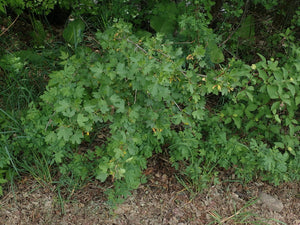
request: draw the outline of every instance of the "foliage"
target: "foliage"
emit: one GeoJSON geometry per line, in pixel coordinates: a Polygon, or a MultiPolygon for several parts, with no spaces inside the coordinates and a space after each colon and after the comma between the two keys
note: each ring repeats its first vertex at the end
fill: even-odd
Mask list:
{"type": "Polygon", "coordinates": [[[0,91],[1,101],[0,106],[10,111],[13,110],[21,110],[27,107],[30,102],[37,100],[45,88],[47,80],[47,75],[52,68],[60,66],[55,61],[55,59],[59,53],[59,49],[54,49],[44,49],[42,53],[38,50],[24,50],[12,53],[7,53],[0,57],[0,66],[2,69],[3,73],[0,79],[0,91]]]}
{"type": "Polygon", "coordinates": [[[47,82],[46,78],[49,70],[54,67],[58,68],[60,66],[56,64],[55,60],[59,51],[56,49],[44,49],[42,53],[38,50],[34,50],[24,50],[12,53],[8,52],[0,57],[0,63],[1,70],[0,87],[0,153],[0,179],[2,183],[12,179],[22,171],[26,171],[39,172],[38,169],[42,172],[47,172],[48,163],[43,162],[44,158],[39,159],[39,153],[32,152],[31,149],[27,149],[26,135],[24,132],[24,127],[19,117],[26,115],[30,102],[38,101],[39,97],[44,90],[47,82]],[[23,158],[22,151],[31,156],[28,160],[23,158]],[[36,164],[40,162],[40,166],[35,167],[36,171],[33,168],[32,163],[36,164]],[[26,168],[26,165],[31,165],[26,168]]]}
{"type": "Polygon", "coordinates": [[[2,186],[2,184],[6,183],[9,179],[12,179],[14,174],[18,174],[18,169],[16,166],[15,158],[10,147],[11,147],[10,142],[10,137],[14,135],[15,134],[19,134],[20,132],[20,125],[18,121],[13,118],[14,117],[2,109],[0,107],[0,124],[1,128],[0,133],[0,154],[1,158],[0,163],[0,197],[3,193],[2,186]]]}
{"type": "Polygon", "coordinates": [[[31,13],[39,15],[47,15],[53,11],[55,7],[59,7],[65,9],[71,9],[74,15],[84,15],[82,14],[97,15],[105,14],[110,12],[111,16],[121,18],[128,20],[136,19],[141,16],[146,16],[142,13],[148,13],[141,9],[145,7],[147,8],[147,10],[151,9],[156,2],[154,0],[146,2],[139,0],[130,1],[128,0],[101,0],[97,1],[93,0],[79,0],[75,1],[71,0],[49,0],[45,1],[39,0],[0,0],[0,13],[7,14],[7,8],[12,10],[19,15],[25,11],[29,9],[31,13]]]}
{"type": "MultiPolygon", "coordinates": [[[[282,5],[274,1],[254,2],[233,0],[219,5],[220,1],[198,1],[192,2],[149,1],[143,11],[130,5],[141,6],[142,0],[131,3],[127,1],[118,9],[112,5],[115,1],[107,1],[102,5],[114,8],[114,13],[102,17],[104,22],[111,23],[114,16],[118,18],[112,26],[104,24],[91,40],[96,40],[93,48],[84,47],[84,31],[89,28],[84,21],[77,19],[69,23],[63,33],[63,38],[73,48],[61,51],[60,66],[50,74],[47,86],[39,100],[31,82],[37,82],[38,78],[26,79],[29,60],[42,63],[40,57],[29,51],[4,56],[0,62],[6,77],[0,81],[9,87],[0,93],[6,109],[9,102],[19,102],[29,108],[18,124],[18,132],[9,127],[3,119],[1,127],[12,133],[1,136],[6,144],[1,146],[0,177],[4,181],[7,172],[15,160],[20,167],[30,171],[30,162],[38,168],[30,172],[37,177],[41,177],[48,182],[52,182],[50,167],[61,175],[61,186],[82,183],[93,176],[103,182],[109,180],[114,181],[114,188],[106,192],[112,204],[120,202],[130,194],[130,191],[146,180],[142,173],[147,166],[147,159],[157,152],[167,152],[174,167],[199,190],[209,182],[217,182],[218,169],[233,169],[239,179],[248,182],[258,177],[275,184],[285,181],[300,179],[299,116],[300,92],[299,88],[300,48],[295,44],[297,17],[276,35],[272,35],[271,47],[284,39],[286,44],[266,52],[267,56],[257,54],[259,49],[252,48],[249,55],[246,51],[255,44],[258,34],[256,24],[257,18],[251,12],[261,4],[266,12],[282,5]],[[151,28],[141,24],[148,20],[151,28]],[[242,10],[232,10],[238,4],[242,10]],[[15,92],[7,94],[12,86],[15,92]],[[7,145],[13,153],[7,154],[7,145]],[[105,141],[97,142],[100,135],[105,141]],[[135,23],[123,22],[136,19],[135,23]],[[26,59],[21,57],[29,53],[26,59]],[[121,12],[118,17],[115,12],[121,12]]],[[[38,32],[40,25],[38,21],[35,26],[38,32]]],[[[100,6],[93,13],[103,10],[100,6]]]]}
{"type": "MultiPolygon", "coordinates": [[[[53,10],[56,5],[58,5],[64,8],[70,8],[73,2],[74,1],[66,0],[50,0],[46,1],[38,0],[5,0],[7,1],[1,0],[0,3],[0,12],[5,13],[6,13],[6,8],[9,7],[17,13],[17,14],[21,14],[25,9],[27,9],[31,10],[31,13],[38,14],[43,14],[47,15],[48,14],[53,10]]],[[[79,6],[80,4],[84,4],[87,6],[91,6],[89,5],[94,4],[94,2],[89,0],[81,0],[81,1],[74,5],[79,6]]]]}
{"type": "MultiPolygon", "coordinates": [[[[297,85],[297,77],[291,79],[298,67],[297,56],[290,57],[289,62],[282,67],[272,60],[267,61],[261,55],[262,61],[251,67],[239,61],[231,60],[227,68],[216,70],[205,69],[205,63],[201,65],[195,64],[194,59],[204,57],[205,51],[204,46],[199,56],[199,45],[188,57],[183,55],[181,48],[175,48],[173,43],[159,35],[141,40],[131,33],[131,25],[120,23],[102,33],[98,31],[97,36],[102,50],[100,55],[84,47],[77,48],[75,55],[70,57],[66,54],[62,55],[64,69],[52,73],[46,91],[41,97],[42,101],[38,107],[32,107],[24,120],[25,132],[28,139],[27,145],[39,152],[52,157],[52,163],[59,165],[60,172],[65,175],[70,173],[83,180],[89,176],[94,176],[103,182],[110,176],[116,186],[110,197],[121,194],[127,196],[126,191],[137,187],[143,181],[141,170],[146,168],[146,160],[155,152],[160,152],[163,144],[169,145],[170,157],[176,168],[182,167],[185,174],[193,180],[198,180],[210,168],[209,164],[227,169],[233,166],[237,167],[236,174],[247,182],[260,173],[266,179],[277,184],[281,181],[290,179],[287,172],[290,168],[288,166],[296,156],[298,141],[293,135],[300,130],[294,117],[297,109],[299,91],[297,85]],[[107,143],[82,152],[80,145],[102,124],[108,126],[107,143]],[[209,105],[208,96],[224,96],[224,103],[210,111],[206,109],[209,105]],[[203,68],[207,73],[207,77],[197,72],[203,68]],[[290,92],[282,91],[288,87],[290,92]],[[181,69],[188,63],[187,69],[181,69]]],[[[299,52],[295,46],[294,53],[299,52]]]]}

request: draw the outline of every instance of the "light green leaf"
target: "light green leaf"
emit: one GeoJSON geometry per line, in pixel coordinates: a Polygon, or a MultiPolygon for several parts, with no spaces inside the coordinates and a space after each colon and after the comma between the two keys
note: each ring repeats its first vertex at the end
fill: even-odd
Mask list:
{"type": "Polygon", "coordinates": [[[136,155],[136,154],[138,151],[139,150],[137,146],[135,145],[130,145],[132,146],[128,147],[128,153],[131,155],[136,155]]]}
{"type": "Polygon", "coordinates": [[[293,96],[294,96],[296,91],[295,92],[295,88],[294,85],[293,85],[289,83],[287,83],[287,86],[292,95],[293,96]]]}
{"type": "Polygon", "coordinates": [[[271,99],[275,99],[279,97],[277,90],[278,90],[278,87],[273,85],[267,85],[267,90],[268,94],[271,99]]]}
{"type": "Polygon", "coordinates": [[[98,62],[94,65],[95,66],[90,67],[90,70],[94,73],[93,76],[95,78],[99,80],[102,76],[103,74],[104,69],[102,64],[98,62]]]}
{"type": "Polygon", "coordinates": [[[205,114],[203,110],[197,110],[193,112],[192,111],[192,115],[195,119],[199,120],[203,120],[205,114]]]}
{"type": "Polygon", "coordinates": [[[55,143],[56,139],[57,141],[57,136],[55,132],[53,131],[51,131],[45,138],[46,143],[48,144],[55,143]]]}
{"type": "Polygon", "coordinates": [[[113,150],[115,154],[115,158],[117,159],[121,158],[122,154],[123,156],[123,152],[120,148],[116,148],[113,150]]]}
{"type": "Polygon", "coordinates": [[[61,53],[61,56],[59,58],[63,60],[65,60],[69,58],[69,53],[64,51],[59,52],[61,53]]]}
{"type": "Polygon", "coordinates": [[[282,149],[284,148],[284,144],[281,142],[274,142],[275,146],[279,148],[283,148],[282,149]]]}
{"type": "Polygon", "coordinates": [[[300,65],[299,61],[295,63],[294,64],[295,67],[297,72],[300,72],[300,65]]]}
{"type": "Polygon", "coordinates": [[[236,117],[242,117],[243,115],[243,110],[239,109],[238,109],[234,111],[233,116],[236,117]]]}
{"type": "Polygon", "coordinates": [[[89,120],[87,116],[86,118],[83,114],[79,113],[81,114],[78,114],[77,118],[77,122],[80,127],[84,127],[86,122],[89,120]]]}
{"type": "Polygon", "coordinates": [[[102,172],[98,172],[96,176],[96,179],[101,180],[99,181],[104,182],[108,176],[107,172],[106,172],[100,171],[102,172]]]}
{"type": "Polygon", "coordinates": [[[62,161],[62,157],[63,159],[64,155],[62,151],[59,151],[55,153],[54,158],[55,162],[57,163],[61,163],[62,161]]]}
{"type": "Polygon", "coordinates": [[[132,109],[129,113],[129,117],[132,122],[135,123],[136,121],[139,117],[139,107],[136,107],[132,109]]]}
{"type": "Polygon", "coordinates": [[[290,146],[287,148],[290,153],[294,156],[296,156],[296,154],[295,150],[291,147],[290,146]]]}
{"type": "Polygon", "coordinates": [[[287,71],[288,70],[283,67],[281,68],[282,70],[283,79],[287,79],[289,74],[289,72],[287,71]]]}
{"type": "Polygon", "coordinates": [[[292,104],[290,99],[288,98],[282,98],[282,101],[288,105],[291,106],[291,104],[292,104]]]}
{"type": "Polygon", "coordinates": [[[242,128],[241,127],[241,121],[242,123],[241,118],[237,117],[233,117],[232,119],[233,119],[235,124],[238,129],[242,128]]]}
{"type": "Polygon", "coordinates": [[[295,99],[295,103],[297,107],[300,103],[300,96],[296,96],[295,99]]]}
{"type": "Polygon", "coordinates": [[[81,143],[81,141],[82,137],[83,139],[83,135],[82,131],[78,130],[76,130],[76,131],[73,136],[72,136],[70,140],[71,140],[72,144],[76,144],[74,143],[79,144],[81,143]]]}
{"type": "Polygon", "coordinates": [[[84,94],[85,88],[81,86],[77,86],[74,92],[74,96],[77,98],[82,98],[84,94]]]}
{"type": "Polygon", "coordinates": [[[263,63],[266,63],[266,58],[262,55],[259,53],[256,54],[262,59],[263,63]]]}
{"type": "Polygon", "coordinates": [[[203,46],[201,45],[197,45],[197,46],[194,51],[194,53],[195,57],[199,60],[203,58],[205,55],[205,50],[203,46]]]}
{"type": "Polygon", "coordinates": [[[110,99],[112,103],[117,109],[117,111],[115,112],[119,113],[123,113],[125,110],[125,104],[124,100],[120,98],[117,94],[113,94],[110,98],[110,99]]]}
{"type": "Polygon", "coordinates": [[[172,63],[168,62],[161,65],[161,67],[163,72],[170,73],[173,71],[172,67],[172,63]]]}
{"type": "Polygon", "coordinates": [[[250,100],[251,101],[253,102],[253,96],[251,92],[247,91],[246,90],[246,94],[250,100]]]}
{"type": "Polygon", "coordinates": [[[227,117],[224,122],[226,124],[228,124],[233,120],[229,117],[227,117]]]}
{"type": "Polygon", "coordinates": [[[273,73],[276,80],[281,81],[283,80],[283,76],[282,71],[274,71],[274,73],[273,73]]]}
{"type": "Polygon", "coordinates": [[[84,110],[89,113],[91,114],[94,113],[96,105],[95,105],[90,102],[86,103],[84,106],[84,110]]]}
{"type": "Polygon", "coordinates": [[[264,82],[266,82],[268,78],[268,76],[266,72],[264,72],[266,71],[262,69],[258,69],[259,75],[259,77],[263,79],[264,82]]]}
{"type": "Polygon", "coordinates": [[[72,128],[70,127],[60,127],[58,130],[57,137],[58,135],[58,139],[62,139],[62,137],[65,141],[69,141],[70,137],[73,135],[72,128]]]}
{"type": "Polygon", "coordinates": [[[63,112],[62,113],[63,115],[67,117],[69,117],[69,118],[74,116],[76,111],[73,109],[68,108],[63,112]]]}
{"type": "Polygon", "coordinates": [[[281,119],[280,119],[278,114],[276,114],[274,118],[275,118],[275,120],[279,123],[281,123],[281,119]]]}
{"type": "Polygon", "coordinates": [[[127,70],[126,72],[125,65],[124,63],[118,63],[116,68],[116,72],[119,76],[120,74],[120,78],[125,78],[127,73],[129,72],[127,70]]]}
{"type": "Polygon", "coordinates": [[[110,110],[106,101],[102,99],[100,99],[98,103],[98,106],[101,111],[101,112],[105,114],[106,113],[110,111],[108,110],[110,110]]]}
{"type": "Polygon", "coordinates": [[[276,101],[278,102],[274,102],[272,105],[271,110],[273,114],[276,114],[277,110],[280,106],[280,101],[276,101]]]}
{"type": "MultiPolygon", "coordinates": [[[[7,180],[2,178],[0,178],[0,184],[3,184],[7,182],[7,180]]],[[[0,192],[0,197],[2,195],[0,192]]]]}
{"type": "Polygon", "coordinates": [[[56,112],[62,112],[66,111],[66,109],[70,107],[70,103],[66,100],[62,100],[58,102],[59,106],[55,108],[56,112]]]}
{"type": "Polygon", "coordinates": [[[289,124],[289,130],[290,136],[294,136],[295,132],[295,126],[293,124],[289,124]]]}

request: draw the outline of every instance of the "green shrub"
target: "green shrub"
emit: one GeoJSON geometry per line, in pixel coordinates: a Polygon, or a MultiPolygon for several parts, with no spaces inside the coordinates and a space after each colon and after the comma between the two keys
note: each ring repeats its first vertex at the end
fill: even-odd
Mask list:
{"type": "MultiPolygon", "coordinates": [[[[13,155],[22,164],[36,161],[39,157],[62,174],[62,183],[68,183],[71,177],[79,183],[93,176],[103,182],[109,179],[114,182],[115,188],[107,191],[108,197],[112,203],[120,202],[145,179],[142,172],[147,166],[147,159],[156,153],[166,151],[174,167],[197,185],[203,187],[217,175],[219,169],[233,169],[237,177],[246,182],[259,177],[271,183],[278,184],[283,181],[296,180],[300,179],[299,126],[298,122],[300,98],[299,83],[300,75],[299,46],[293,45],[293,31],[280,34],[289,38],[289,44],[283,47],[287,56],[268,60],[263,55],[251,56],[243,54],[243,60],[228,56],[227,41],[231,50],[243,50],[235,44],[245,39],[254,44],[254,17],[241,11],[229,12],[235,3],[244,6],[243,2],[236,0],[224,3],[224,24],[215,26],[227,29],[235,18],[241,18],[240,24],[233,33],[229,29],[224,38],[209,27],[213,21],[213,1],[198,1],[194,4],[177,4],[166,1],[155,4],[153,14],[145,16],[154,30],[153,35],[121,21],[96,33],[96,52],[79,44],[83,42],[85,24],[79,19],[68,25],[63,34],[66,41],[74,47],[74,55],[63,50],[60,58],[63,68],[52,72],[46,89],[39,101],[34,100],[29,106],[28,112],[21,120],[22,138],[7,137],[7,141],[13,148],[13,155]],[[257,58],[259,62],[249,65],[244,61],[251,62],[257,58]],[[165,19],[165,24],[157,24],[160,19],[165,19]],[[212,10],[212,14],[203,15],[203,12],[212,10]],[[99,142],[99,135],[105,140],[99,142]]],[[[4,57],[5,73],[16,75],[26,66],[16,55],[4,57]]],[[[1,176],[13,165],[6,155],[1,162],[2,168],[1,176]]],[[[276,1],[263,3],[266,10],[278,5],[276,1]]]]}
{"type": "Polygon", "coordinates": [[[289,171],[300,170],[295,161],[299,161],[297,133],[299,129],[296,118],[299,101],[298,77],[293,75],[299,71],[298,55],[299,49],[294,47],[294,53],[286,64],[280,68],[275,60],[266,61],[262,55],[262,61],[251,67],[240,61],[231,60],[228,66],[220,70],[210,70],[205,63],[195,64],[196,60],[205,57],[205,47],[198,46],[187,56],[183,55],[181,48],[173,47],[173,43],[159,35],[142,40],[132,34],[130,24],[119,23],[102,33],[97,32],[97,38],[101,44],[101,54],[93,52],[89,48],[78,47],[74,56],[64,55],[64,69],[52,73],[46,91],[41,97],[42,101],[38,107],[31,108],[24,120],[25,132],[28,139],[27,146],[52,157],[54,164],[58,165],[61,173],[66,175],[70,173],[82,180],[94,175],[98,180],[105,181],[109,176],[115,182],[117,188],[108,193],[110,197],[120,194],[137,187],[144,179],[140,171],[146,168],[147,159],[155,152],[161,152],[162,145],[168,145],[171,159],[175,166],[192,179],[198,180],[214,168],[230,168],[235,166],[238,177],[248,182],[258,175],[275,184],[297,178],[289,175],[289,171]],[[107,141],[102,145],[94,146],[84,150],[81,144],[89,141],[90,137],[98,133],[98,126],[107,127],[107,141]],[[220,96],[224,99],[222,103],[212,101],[220,96]],[[202,69],[207,75],[197,73],[202,69]]]}

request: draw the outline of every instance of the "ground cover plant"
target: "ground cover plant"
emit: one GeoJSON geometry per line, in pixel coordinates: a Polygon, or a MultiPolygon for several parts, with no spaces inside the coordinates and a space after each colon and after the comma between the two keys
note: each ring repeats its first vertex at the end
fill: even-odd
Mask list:
{"type": "Polygon", "coordinates": [[[44,182],[53,182],[53,177],[59,177],[60,186],[69,186],[71,191],[87,180],[96,178],[102,182],[110,180],[115,186],[107,191],[109,202],[113,204],[121,202],[146,179],[143,172],[147,167],[147,161],[153,154],[164,153],[182,178],[188,178],[199,191],[211,182],[218,182],[218,171],[233,169],[236,177],[245,183],[260,178],[276,185],[282,182],[300,180],[299,124],[300,80],[299,9],[298,1],[291,1],[292,9],[281,1],[242,1],[234,0],[226,2],[216,1],[150,1],[142,7],[144,1],[103,1],[104,6],[115,9],[111,14],[102,14],[102,19],[95,24],[90,24],[85,21],[97,21],[94,16],[103,12],[103,5],[90,1],[82,1],[74,6],[72,21],[67,24],[61,35],[67,47],[59,48],[59,55],[54,51],[47,54],[47,50],[36,46],[47,45],[46,34],[40,15],[45,15],[51,12],[55,5],[72,10],[69,1],[51,1],[46,5],[34,5],[20,1],[18,6],[14,2],[0,3],[1,10],[10,9],[18,14],[32,7],[36,10],[30,17],[34,33],[34,50],[19,50],[15,52],[2,52],[0,64],[3,74],[0,81],[5,89],[1,90],[1,137],[0,184],[26,171],[44,182]],[[44,67],[43,59],[56,61],[44,80],[37,76],[29,76],[27,64],[44,67]],[[270,16],[270,20],[262,20],[265,13],[270,16]],[[38,86],[42,81],[46,81],[46,85],[38,86]],[[122,6],[117,11],[116,2],[122,6]],[[286,18],[282,24],[278,18],[286,18]]]}

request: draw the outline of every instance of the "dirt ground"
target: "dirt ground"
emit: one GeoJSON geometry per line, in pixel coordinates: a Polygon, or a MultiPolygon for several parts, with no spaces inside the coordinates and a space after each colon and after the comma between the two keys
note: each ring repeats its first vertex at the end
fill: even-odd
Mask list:
{"type": "Polygon", "coordinates": [[[54,185],[42,185],[36,180],[31,177],[24,177],[22,181],[17,182],[14,189],[7,190],[5,194],[0,200],[0,224],[11,225],[19,224],[30,225],[41,224],[69,225],[73,224],[88,225],[106,224],[110,225],[127,224],[133,225],[144,224],[168,224],[172,225],[197,224],[275,224],[300,225],[300,183],[288,183],[275,187],[269,184],[258,181],[243,186],[238,182],[228,182],[228,175],[221,174],[221,184],[213,185],[206,190],[192,196],[192,192],[185,189],[175,177],[173,168],[166,166],[162,169],[154,165],[154,167],[149,166],[147,171],[148,182],[142,185],[122,204],[112,211],[108,206],[103,191],[108,186],[97,181],[89,182],[79,190],[74,192],[69,200],[62,201],[54,185]],[[278,201],[273,204],[279,204],[279,209],[259,199],[260,193],[268,194],[278,201]]]}

